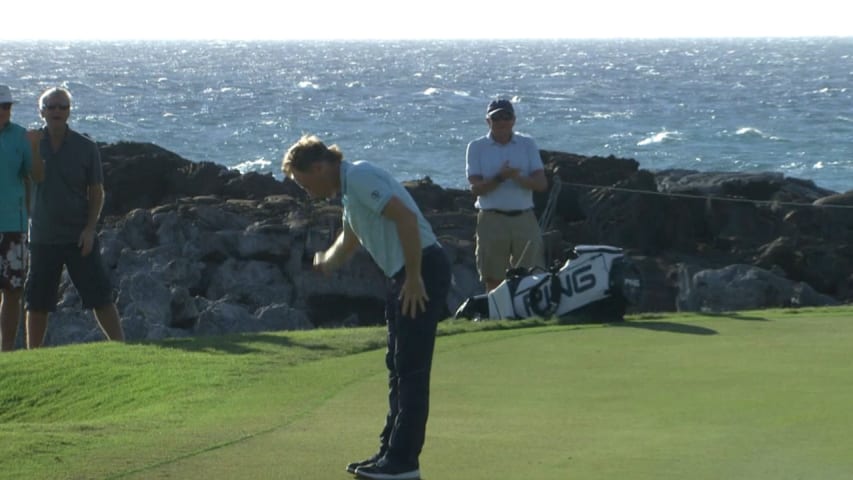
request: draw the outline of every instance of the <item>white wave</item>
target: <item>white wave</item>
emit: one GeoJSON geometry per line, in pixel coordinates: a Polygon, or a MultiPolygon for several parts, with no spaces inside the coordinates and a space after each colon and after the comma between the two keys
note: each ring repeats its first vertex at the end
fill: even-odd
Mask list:
{"type": "Polygon", "coordinates": [[[424,90],[423,94],[427,96],[433,96],[441,94],[440,93],[440,89],[434,87],[430,87],[425,90],[424,90]]]}
{"type": "Polygon", "coordinates": [[[304,80],[297,83],[298,88],[308,89],[307,88],[315,89],[319,89],[318,85],[308,80],[304,80]]]}
{"type": "Polygon", "coordinates": [[[676,131],[672,131],[674,132],[664,130],[648,137],[638,142],[636,146],[648,146],[648,145],[664,143],[664,142],[672,140],[676,140],[680,138],[680,133],[676,131]]]}
{"type": "Polygon", "coordinates": [[[762,131],[756,128],[752,127],[743,127],[738,129],[735,133],[735,135],[739,136],[754,137],[771,140],[779,140],[779,138],[775,136],[766,134],[762,131]]]}
{"type": "Polygon", "coordinates": [[[653,66],[643,65],[639,65],[635,67],[635,72],[640,73],[647,75],[654,76],[659,76],[660,74],[653,66]]]}
{"type": "Polygon", "coordinates": [[[261,158],[262,159],[250,160],[246,161],[230,167],[231,169],[239,171],[241,174],[245,174],[251,171],[258,171],[270,166],[271,162],[268,160],[261,158]]]}
{"type": "Polygon", "coordinates": [[[613,116],[613,114],[608,112],[591,112],[583,118],[600,119],[611,119],[613,116]]]}
{"type": "Polygon", "coordinates": [[[581,115],[580,118],[585,119],[599,120],[606,119],[620,118],[627,119],[632,117],[633,113],[629,111],[612,111],[608,112],[600,111],[591,111],[581,115]]]}
{"type": "Polygon", "coordinates": [[[86,114],[81,116],[79,120],[95,124],[100,125],[106,128],[116,125],[130,130],[135,129],[137,125],[130,123],[117,120],[112,113],[107,114],[86,114]]]}
{"type": "Polygon", "coordinates": [[[756,128],[750,127],[743,127],[738,129],[735,133],[737,135],[753,135],[763,137],[766,135],[762,131],[756,128]]]}

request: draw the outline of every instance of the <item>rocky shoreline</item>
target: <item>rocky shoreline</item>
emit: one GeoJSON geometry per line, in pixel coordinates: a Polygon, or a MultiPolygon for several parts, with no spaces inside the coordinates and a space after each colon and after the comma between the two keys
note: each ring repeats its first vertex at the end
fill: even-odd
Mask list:
{"type": "MultiPolygon", "coordinates": [[[[328,245],[340,227],[340,206],[334,202],[311,202],[293,182],[255,173],[243,174],[209,162],[192,162],[152,144],[123,142],[101,145],[107,195],[99,240],[117,295],[117,302],[128,341],[183,336],[380,324],[386,279],[363,252],[335,275],[323,276],[310,270],[311,253],[328,245]]],[[[681,170],[649,172],[630,159],[588,157],[561,152],[541,151],[552,191],[536,196],[537,213],[549,219],[546,238],[550,258],[561,259],[565,250],[576,244],[605,244],[623,247],[641,268],[645,284],[643,300],[629,312],[684,311],[722,311],[772,307],[791,307],[845,303],[853,299],[853,191],[842,194],[817,187],[814,183],[773,173],[716,173],[681,170]]],[[[448,316],[466,297],[482,292],[474,265],[475,212],[469,191],[443,188],[427,178],[405,182],[439,236],[452,261],[454,280],[448,300],[448,316]]],[[[50,323],[46,344],[57,345],[103,339],[90,313],[81,311],[79,300],[66,276],[63,280],[60,304],[50,323]]]]}

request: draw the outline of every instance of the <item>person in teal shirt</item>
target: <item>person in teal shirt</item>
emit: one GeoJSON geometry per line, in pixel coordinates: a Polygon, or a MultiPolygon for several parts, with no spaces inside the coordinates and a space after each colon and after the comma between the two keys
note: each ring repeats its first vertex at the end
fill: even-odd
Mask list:
{"type": "Polygon", "coordinates": [[[0,85],[0,304],[0,350],[7,351],[14,349],[21,310],[21,294],[26,274],[26,248],[28,216],[28,182],[34,167],[30,143],[26,129],[10,120],[14,103],[9,86],[0,85]]]}
{"type": "Polygon", "coordinates": [[[385,316],[388,331],[385,363],[389,373],[389,408],[377,453],[368,459],[348,464],[345,470],[365,479],[402,480],[420,478],[419,458],[424,442],[429,406],[429,384],[437,324],[446,311],[446,303],[451,277],[449,260],[437,240],[430,225],[407,190],[386,171],[368,162],[345,162],[341,151],[335,144],[328,148],[317,136],[304,136],[287,151],[282,163],[282,171],[313,197],[332,198],[340,195],[343,208],[342,231],[330,248],[314,255],[314,269],[326,273],[339,269],[362,246],[390,280],[386,299],[385,316]]]}

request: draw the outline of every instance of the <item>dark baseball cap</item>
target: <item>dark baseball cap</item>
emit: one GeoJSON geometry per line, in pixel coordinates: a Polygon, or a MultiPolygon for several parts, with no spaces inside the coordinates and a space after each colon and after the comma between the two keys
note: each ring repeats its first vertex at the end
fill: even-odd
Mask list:
{"type": "Polygon", "coordinates": [[[495,113],[502,111],[508,112],[514,116],[514,110],[513,106],[509,100],[503,99],[493,100],[489,105],[487,109],[487,117],[491,117],[495,113]]]}

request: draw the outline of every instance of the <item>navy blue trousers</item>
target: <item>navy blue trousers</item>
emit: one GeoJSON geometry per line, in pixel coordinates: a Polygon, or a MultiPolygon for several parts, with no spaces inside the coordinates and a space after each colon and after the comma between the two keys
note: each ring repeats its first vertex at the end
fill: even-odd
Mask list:
{"type": "Polygon", "coordinates": [[[429,407],[430,376],[437,324],[446,314],[446,298],[450,287],[451,274],[449,261],[443,249],[436,245],[424,248],[422,260],[422,276],[428,298],[425,311],[419,312],[414,318],[404,315],[401,310],[402,306],[398,298],[405,276],[404,268],[393,277],[386,301],[387,343],[386,363],[389,373],[389,408],[384,429],[380,435],[381,451],[393,459],[418,467],[418,459],[424,443],[429,407]]]}

